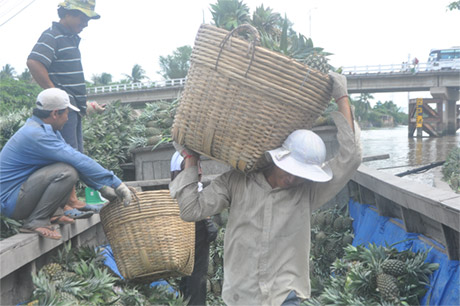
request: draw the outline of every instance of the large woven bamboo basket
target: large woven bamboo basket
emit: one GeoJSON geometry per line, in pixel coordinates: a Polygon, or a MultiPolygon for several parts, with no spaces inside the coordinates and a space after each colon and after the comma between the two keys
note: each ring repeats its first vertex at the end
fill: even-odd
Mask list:
{"type": "Polygon", "coordinates": [[[254,28],[248,25],[241,26],[231,32],[203,23],[197,34],[191,58],[191,63],[186,83],[174,121],[172,132],[174,141],[211,158],[224,162],[244,172],[248,172],[264,166],[266,162],[263,156],[265,151],[279,147],[291,132],[298,129],[309,129],[326,108],[331,98],[332,81],[328,75],[309,67],[290,58],[257,45],[258,34],[254,34],[255,40],[250,42],[237,37],[236,33],[246,29],[258,33],[254,28]]]}
{"type": "Polygon", "coordinates": [[[125,207],[119,200],[112,202],[101,210],[100,215],[104,231],[111,246],[117,266],[122,276],[127,279],[135,279],[141,281],[154,281],[161,278],[182,276],[192,274],[194,262],[195,228],[194,222],[185,222],[180,218],[178,204],[170,195],[169,190],[156,190],[154,191],[137,192],[129,206],[125,207]]]}

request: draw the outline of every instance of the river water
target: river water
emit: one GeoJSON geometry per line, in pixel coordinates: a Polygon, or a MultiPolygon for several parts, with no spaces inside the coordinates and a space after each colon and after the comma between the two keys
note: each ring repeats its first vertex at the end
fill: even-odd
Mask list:
{"type": "MultiPolygon", "coordinates": [[[[455,135],[446,136],[437,138],[433,137],[425,137],[420,139],[408,137],[408,126],[399,126],[392,128],[385,128],[366,130],[361,131],[361,139],[363,152],[363,156],[369,156],[387,154],[391,155],[389,159],[371,161],[362,163],[369,167],[392,174],[396,174],[435,162],[444,161],[452,149],[460,146],[460,131],[455,135]],[[396,167],[398,168],[382,169],[390,167],[396,167]]],[[[402,178],[406,178],[433,186],[435,181],[435,176],[439,176],[439,170],[441,166],[423,173],[407,175],[402,178]]]]}

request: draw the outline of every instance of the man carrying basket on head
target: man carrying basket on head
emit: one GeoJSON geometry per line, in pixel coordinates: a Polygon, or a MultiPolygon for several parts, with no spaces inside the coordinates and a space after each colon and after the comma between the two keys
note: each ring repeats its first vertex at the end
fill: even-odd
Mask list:
{"type": "Polygon", "coordinates": [[[301,300],[310,297],[309,261],[310,245],[310,223],[311,213],[336,195],[345,185],[358,167],[361,161],[361,150],[359,140],[360,129],[354,121],[347,94],[346,77],[335,73],[330,73],[333,83],[333,97],[337,103],[339,112],[334,112],[332,116],[338,130],[337,137],[340,147],[336,156],[326,163],[326,148],[320,137],[308,130],[297,130],[290,134],[281,147],[266,152],[266,157],[273,162],[269,167],[246,175],[236,170],[230,170],[217,178],[208,186],[198,193],[196,186],[198,179],[197,164],[199,157],[196,153],[176,145],[185,159],[185,169],[170,185],[171,195],[178,200],[182,218],[187,221],[197,221],[218,213],[226,207],[230,207],[224,243],[224,269],[225,273],[222,296],[225,303],[229,305],[299,305],[301,300]]]}

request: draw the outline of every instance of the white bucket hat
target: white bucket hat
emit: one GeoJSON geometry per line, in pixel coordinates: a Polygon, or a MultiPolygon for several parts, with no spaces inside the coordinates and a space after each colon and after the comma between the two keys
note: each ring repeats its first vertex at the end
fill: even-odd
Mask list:
{"type": "Polygon", "coordinates": [[[36,105],[37,109],[51,111],[55,110],[59,110],[69,108],[77,112],[81,111],[77,107],[73,106],[70,102],[69,95],[64,91],[58,88],[50,88],[42,91],[37,97],[36,105]]]}
{"type": "Polygon", "coordinates": [[[324,142],[318,135],[311,131],[307,130],[296,130],[290,134],[283,144],[282,147],[272,150],[266,152],[277,166],[283,170],[293,175],[313,181],[318,182],[325,182],[331,180],[333,176],[331,168],[325,163],[326,155],[326,148],[324,142]]]}

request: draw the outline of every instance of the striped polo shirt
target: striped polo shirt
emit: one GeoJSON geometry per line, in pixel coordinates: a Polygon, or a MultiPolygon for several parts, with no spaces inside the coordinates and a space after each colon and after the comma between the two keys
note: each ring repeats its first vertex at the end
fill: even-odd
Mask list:
{"type": "Polygon", "coordinates": [[[55,86],[62,89],[75,98],[75,102],[71,100],[72,104],[77,105],[84,113],[86,110],[86,85],[81,60],[81,56],[79,48],[80,38],[78,35],[74,34],[58,22],[53,22],[51,27],[43,32],[37,43],[36,43],[28,57],[30,59],[38,61],[46,67],[50,78],[55,86]]]}

